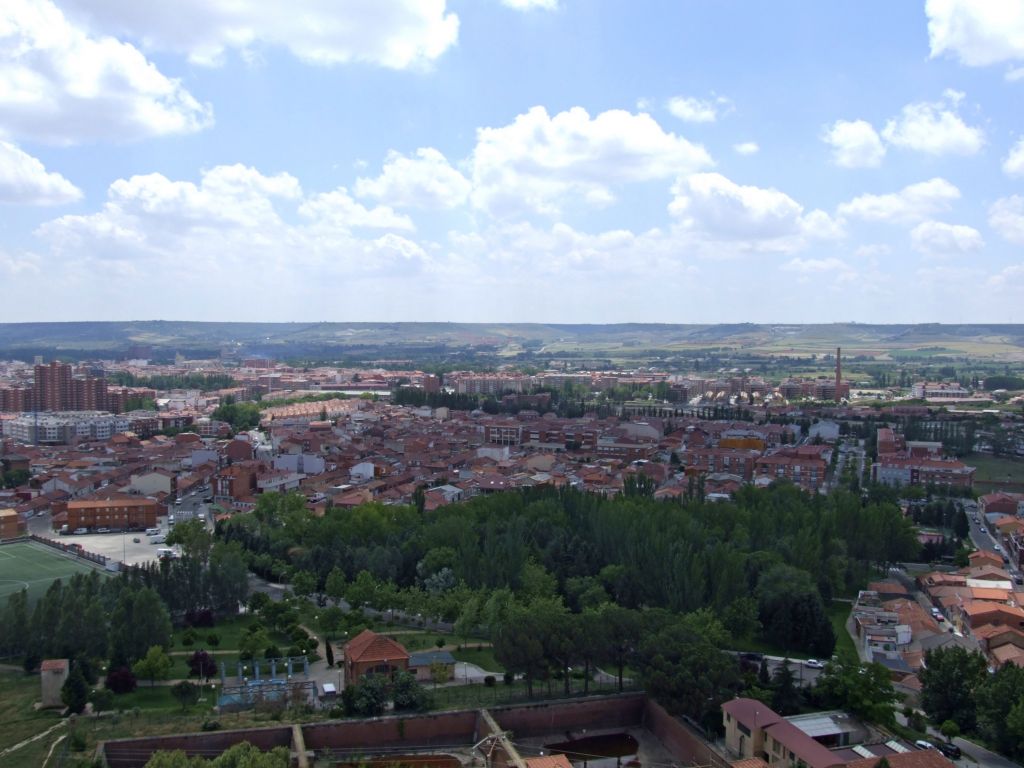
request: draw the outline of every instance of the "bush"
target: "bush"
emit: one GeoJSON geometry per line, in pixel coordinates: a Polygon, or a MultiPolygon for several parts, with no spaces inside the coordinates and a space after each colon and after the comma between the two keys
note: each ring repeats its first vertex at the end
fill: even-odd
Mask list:
{"type": "Polygon", "coordinates": [[[303,654],[302,650],[296,645],[293,645],[288,648],[287,653],[289,657],[297,658],[302,656],[303,654]]]}
{"type": "Polygon", "coordinates": [[[207,637],[207,643],[213,648],[219,647],[220,639],[218,633],[210,633],[207,637]]]}
{"type": "Polygon", "coordinates": [[[214,658],[208,653],[204,651],[195,651],[189,659],[188,663],[190,670],[190,676],[205,678],[214,677],[217,673],[217,667],[214,658]]]}
{"type": "Polygon", "coordinates": [[[98,689],[90,692],[89,698],[94,712],[101,712],[110,710],[113,707],[114,695],[113,691],[106,689],[98,689]]]}
{"type": "Polygon", "coordinates": [[[514,672],[506,671],[503,676],[503,680],[506,685],[512,685],[514,681],[514,672]]]}
{"type": "Polygon", "coordinates": [[[137,679],[133,672],[127,667],[120,667],[109,671],[105,681],[105,687],[110,690],[119,695],[133,692],[137,687],[137,679]]]}
{"type": "Polygon", "coordinates": [[[207,732],[220,730],[222,726],[219,721],[213,720],[207,720],[202,723],[201,727],[201,731],[207,732]]]}
{"type": "Polygon", "coordinates": [[[264,651],[264,658],[267,659],[281,658],[282,654],[279,647],[275,645],[269,645],[264,651]]]}
{"type": "Polygon", "coordinates": [[[492,675],[487,675],[484,679],[484,685],[487,687],[494,687],[496,683],[496,678],[492,675]]]}
{"type": "Polygon", "coordinates": [[[328,712],[329,718],[334,719],[339,719],[345,716],[345,708],[339,705],[335,705],[328,712]]]}

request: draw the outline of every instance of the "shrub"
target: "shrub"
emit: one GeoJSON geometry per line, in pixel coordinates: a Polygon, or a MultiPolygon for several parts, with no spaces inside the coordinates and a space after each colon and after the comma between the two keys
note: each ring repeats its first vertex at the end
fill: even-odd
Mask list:
{"type": "Polygon", "coordinates": [[[506,671],[503,676],[503,680],[506,685],[512,685],[514,681],[514,673],[510,672],[511,671],[506,671]]]}
{"type": "Polygon", "coordinates": [[[184,620],[185,625],[189,627],[197,627],[206,628],[214,626],[214,617],[213,612],[209,609],[192,609],[186,612],[184,620]]]}
{"type": "Polygon", "coordinates": [[[110,710],[113,707],[114,695],[113,691],[106,689],[97,689],[90,692],[89,697],[94,712],[101,712],[110,710]]]}
{"type": "Polygon", "coordinates": [[[135,674],[127,667],[123,666],[109,671],[105,681],[105,687],[117,694],[123,694],[130,693],[136,690],[137,686],[137,680],[135,674]]]}
{"type": "Polygon", "coordinates": [[[487,675],[484,679],[484,685],[487,687],[494,687],[496,683],[496,678],[492,675],[487,675]]]}
{"type": "Polygon", "coordinates": [[[275,645],[269,645],[264,651],[264,658],[268,659],[281,658],[282,654],[280,648],[275,645]]]}
{"type": "Polygon", "coordinates": [[[220,639],[218,633],[210,633],[207,637],[207,643],[213,648],[219,647],[220,639]]]}
{"type": "Polygon", "coordinates": [[[219,721],[213,720],[207,720],[202,723],[201,727],[201,731],[207,732],[220,730],[222,726],[219,721]]]}

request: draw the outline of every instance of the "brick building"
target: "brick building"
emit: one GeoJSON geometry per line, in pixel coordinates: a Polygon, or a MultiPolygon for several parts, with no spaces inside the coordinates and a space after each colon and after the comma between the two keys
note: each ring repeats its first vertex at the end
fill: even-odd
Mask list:
{"type": "Polygon", "coordinates": [[[410,656],[403,646],[390,638],[373,632],[367,628],[344,646],[345,684],[350,685],[358,683],[361,677],[368,674],[380,674],[390,677],[399,671],[408,671],[410,656]]]}
{"type": "Polygon", "coordinates": [[[165,512],[165,507],[155,500],[146,498],[116,498],[114,499],[90,499],[67,502],[63,515],[55,514],[55,523],[64,515],[69,529],[73,531],[82,528],[92,529],[99,528],[141,530],[157,526],[157,517],[165,512]]]}

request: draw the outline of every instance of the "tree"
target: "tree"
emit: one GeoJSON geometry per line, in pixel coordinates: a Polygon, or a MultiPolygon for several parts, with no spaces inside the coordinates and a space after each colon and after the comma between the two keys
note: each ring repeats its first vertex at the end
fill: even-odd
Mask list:
{"type": "Polygon", "coordinates": [[[894,689],[887,668],[877,663],[863,665],[841,661],[829,662],[816,682],[816,693],[832,706],[845,709],[867,721],[885,726],[895,723],[895,705],[899,698],[894,689]]]}
{"type": "Polygon", "coordinates": [[[136,677],[150,679],[152,687],[157,679],[165,679],[171,668],[172,664],[170,657],[166,654],[161,646],[155,645],[150,647],[145,656],[132,666],[132,670],[136,677]]]}
{"type": "Polygon", "coordinates": [[[835,636],[818,591],[809,573],[785,564],[778,564],[761,574],[756,591],[761,622],[768,639],[785,649],[798,649],[826,657],[832,654],[835,644],[835,636]]]}
{"type": "Polygon", "coordinates": [[[117,694],[129,693],[137,689],[137,681],[136,677],[128,667],[121,667],[113,668],[109,671],[105,680],[105,687],[117,694]]]}
{"type": "Polygon", "coordinates": [[[977,653],[970,652],[959,646],[928,651],[925,656],[925,665],[919,674],[922,686],[921,700],[922,708],[932,722],[937,723],[952,720],[964,731],[972,730],[976,722],[976,705],[975,692],[985,679],[986,667],[984,657],[977,653]]]}
{"type": "Polygon", "coordinates": [[[208,652],[201,650],[196,650],[189,658],[188,664],[190,669],[190,676],[207,679],[216,676],[217,670],[215,659],[208,652]]]}
{"type": "Polygon", "coordinates": [[[378,716],[383,713],[387,700],[387,679],[384,675],[370,674],[362,677],[358,683],[352,686],[347,686],[346,690],[352,687],[352,713],[366,717],[378,716]]]}
{"type": "Polygon", "coordinates": [[[325,592],[334,602],[336,606],[345,595],[347,584],[347,580],[343,570],[336,566],[328,573],[325,583],[325,592]]]}
{"type": "Polygon", "coordinates": [[[721,703],[733,696],[740,686],[737,666],[734,658],[714,645],[708,638],[725,635],[724,630],[709,624],[706,617],[692,614],[681,618],[656,633],[646,635],[640,645],[639,661],[641,678],[648,693],[671,712],[687,715],[709,726],[718,714],[721,703]]]}
{"type": "Polygon", "coordinates": [[[940,727],[940,732],[947,740],[947,742],[952,742],[952,740],[960,735],[960,729],[957,723],[952,720],[945,720],[940,727]]]}
{"type": "Polygon", "coordinates": [[[325,637],[324,640],[325,650],[327,665],[329,668],[334,666],[335,661],[332,643],[329,637],[325,637]]]}
{"type": "Polygon", "coordinates": [[[982,680],[975,693],[977,725],[979,732],[1003,754],[1013,754],[1019,749],[1020,743],[1017,736],[1009,727],[1009,715],[1014,706],[1024,700],[1024,669],[1013,665],[1004,665],[982,680]]]}
{"type": "Polygon", "coordinates": [[[597,655],[598,659],[614,665],[619,690],[623,690],[623,670],[635,651],[641,637],[641,623],[639,614],[635,611],[613,604],[605,604],[598,609],[598,614],[604,627],[603,637],[604,643],[597,655]]]}
{"type": "Polygon", "coordinates": [[[208,564],[213,542],[213,538],[204,521],[197,518],[193,518],[177,524],[167,536],[166,543],[170,546],[181,544],[183,556],[189,558],[193,558],[204,567],[208,564]]]}
{"type": "Polygon", "coordinates": [[[189,681],[180,681],[171,687],[171,694],[181,705],[183,711],[189,706],[194,704],[198,701],[200,690],[198,686],[189,681]]]}
{"type": "Polygon", "coordinates": [[[777,668],[771,679],[770,685],[772,692],[771,707],[779,714],[785,716],[796,714],[800,709],[800,693],[797,687],[795,676],[791,668],[789,659],[784,659],[777,668]]]}
{"type": "Polygon", "coordinates": [[[762,629],[758,616],[758,608],[757,601],[747,595],[733,600],[724,610],[722,616],[722,623],[735,639],[748,639],[756,635],[762,629]]]}
{"type": "Polygon", "coordinates": [[[61,699],[71,713],[79,714],[84,711],[88,698],[89,692],[88,685],[80,668],[73,664],[70,673],[61,690],[61,699]]]}
{"type": "Polygon", "coordinates": [[[395,711],[411,710],[416,711],[424,711],[430,708],[432,702],[430,693],[417,681],[414,675],[405,671],[397,673],[393,678],[391,692],[395,711]]]}
{"type": "Polygon", "coordinates": [[[316,578],[314,574],[308,571],[300,571],[295,573],[292,579],[292,589],[295,595],[302,597],[308,597],[316,590],[316,578]]]}
{"type": "Polygon", "coordinates": [[[119,666],[131,663],[142,658],[152,646],[157,645],[165,648],[170,646],[171,624],[167,609],[156,592],[149,588],[135,590],[123,590],[111,615],[110,624],[111,649],[112,663],[119,666]]]}

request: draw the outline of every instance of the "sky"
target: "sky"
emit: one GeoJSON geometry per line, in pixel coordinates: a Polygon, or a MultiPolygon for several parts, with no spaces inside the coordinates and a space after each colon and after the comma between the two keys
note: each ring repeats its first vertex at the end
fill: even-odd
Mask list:
{"type": "Polygon", "coordinates": [[[411,321],[612,323],[823,322],[1024,322],[1024,0],[866,0],[862,2],[623,0],[350,0],[5,0],[0,5],[0,322],[84,320],[411,321]]]}

